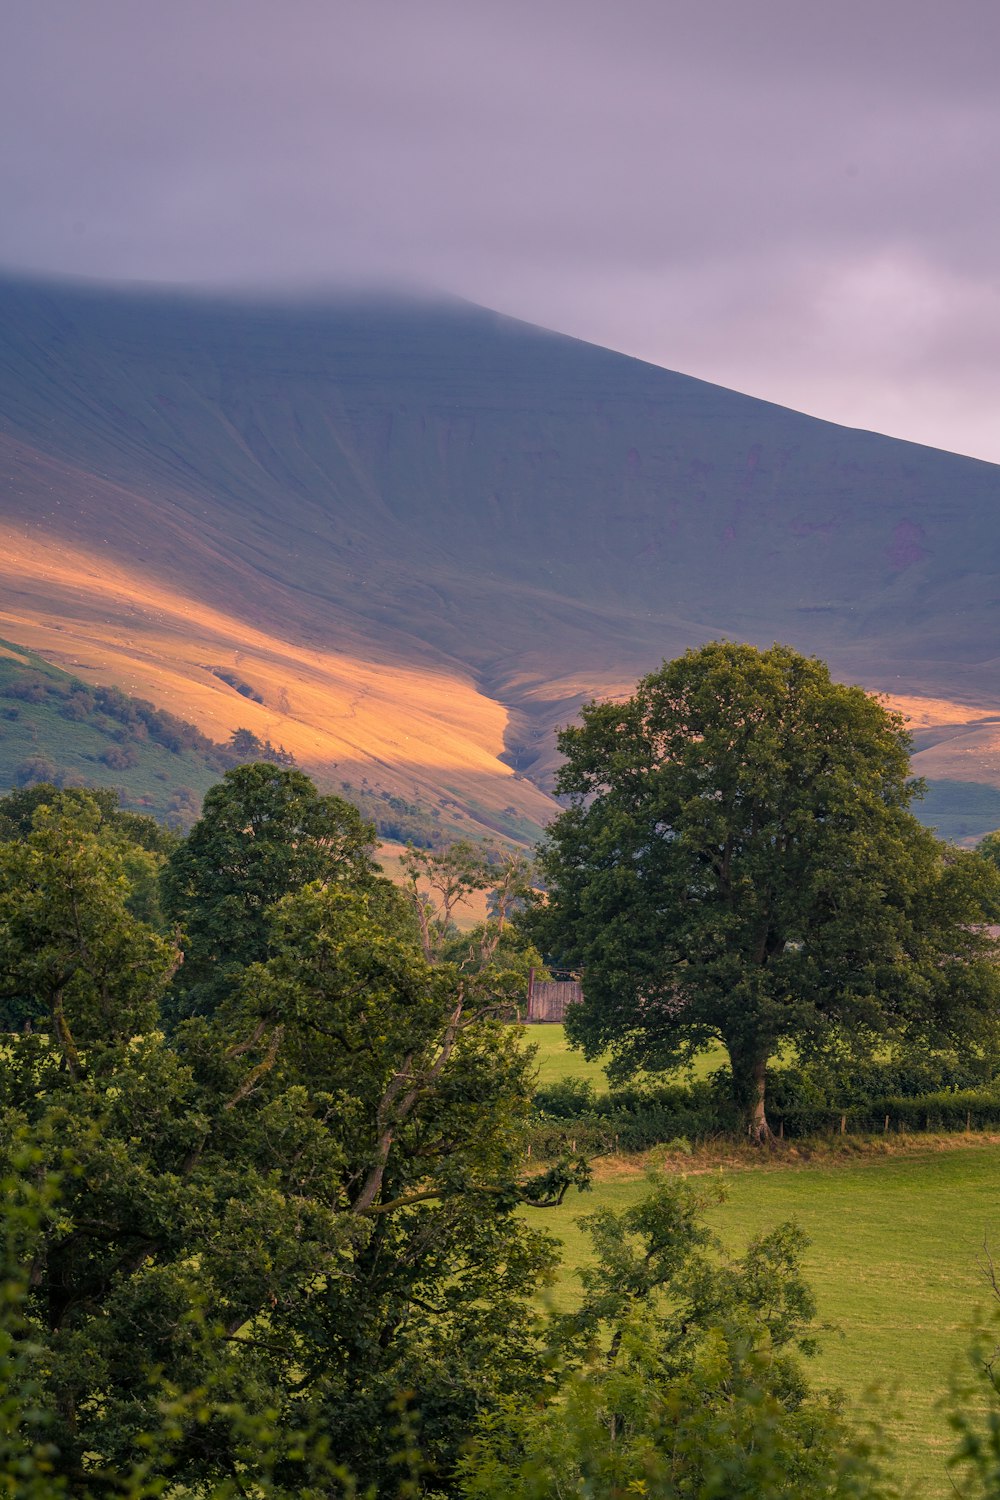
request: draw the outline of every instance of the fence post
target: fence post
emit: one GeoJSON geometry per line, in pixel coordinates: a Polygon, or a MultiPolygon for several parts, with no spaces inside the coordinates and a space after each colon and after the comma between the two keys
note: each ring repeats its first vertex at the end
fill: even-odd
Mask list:
{"type": "Polygon", "coordinates": [[[840,1118],[840,1134],[843,1135],[846,1130],[846,1115],[842,1114],[840,1118]]]}
{"type": "Polygon", "coordinates": [[[889,1115],[886,1113],[884,1121],[884,1133],[888,1133],[889,1125],[889,1115]]]}

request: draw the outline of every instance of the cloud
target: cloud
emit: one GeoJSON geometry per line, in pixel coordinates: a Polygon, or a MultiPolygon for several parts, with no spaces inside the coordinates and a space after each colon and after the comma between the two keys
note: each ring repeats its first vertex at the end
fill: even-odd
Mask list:
{"type": "Polygon", "coordinates": [[[891,0],[820,7],[766,0],[633,0],[627,4],[375,0],[367,6],[333,0],[173,0],[169,6],[136,6],[129,0],[8,0],[0,75],[0,265],[93,275],[230,285],[315,285],[347,277],[424,283],[820,414],[1000,458],[996,245],[999,227],[1000,106],[995,81],[1000,12],[992,3],[891,0]]]}

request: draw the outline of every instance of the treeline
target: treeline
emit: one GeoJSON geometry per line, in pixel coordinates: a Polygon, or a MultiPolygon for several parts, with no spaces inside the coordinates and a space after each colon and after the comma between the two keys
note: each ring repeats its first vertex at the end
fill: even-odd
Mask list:
{"type": "Polygon", "coordinates": [[[0,695],[7,700],[29,704],[47,703],[56,708],[61,717],[71,722],[89,721],[108,734],[123,748],[150,740],[175,753],[190,750],[204,757],[207,763],[221,773],[226,769],[225,750],[190,724],[144,700],[132,698],[115,687],[93,686],[69,677],[50,677],[36,671],[23,671],[10,676],[0,687],[0,695]]]}
{"type": "Polygon", "coordinates": [[[340,792],[350,802],[373,824],[382,839],[428,849],[439,849],[450,841],[441,825],[440,809],[425,806],[366,783],[359,785],[342,779],[339,783],[340,792]]]}

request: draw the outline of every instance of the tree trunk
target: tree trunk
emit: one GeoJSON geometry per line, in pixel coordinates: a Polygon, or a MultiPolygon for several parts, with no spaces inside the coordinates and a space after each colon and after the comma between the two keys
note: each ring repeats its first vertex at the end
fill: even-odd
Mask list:
{"type": "Polygon", "coordinates": [[[767,1120],[765,1106],[767,1057],[761,1057],[753,1060],[748,1073],[748,1094],[746,1108],[747,1129],[749,1137],[759,1144],[770,1144],[775,1138],[767,1120]]]}
{"type": "Polygon", "coordinates": [[[776,1139],[766,1118],[766,1078],[768,1052],[734,1045],[728,1045],[735,1101],[741,1109],[746,1130],[750,1139],[760,1144],[771,1143],[776,1139]]]}

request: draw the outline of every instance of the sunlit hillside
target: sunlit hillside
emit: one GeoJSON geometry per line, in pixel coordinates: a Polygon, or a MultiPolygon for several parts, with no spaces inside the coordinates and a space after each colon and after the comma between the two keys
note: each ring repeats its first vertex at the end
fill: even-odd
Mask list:
{"type": "Polygon", "coordinates": [[[327,785],[343,780],[444,809],[453,827],[531,840],[552,812],[553,731],[590,695],[620,692],[664,657],[716,635],[785,642],[829,658],[837,674],[889,693],[911,714],[919,752],[914,768],[933,782],[926,815],[955,837],[1000,825],[1000,712],[991,628],[998,573],[1000,470],[990,465],[831,425],[458,303],[342,302],[274,305],[8,282],[0,288],[0,634],[95,682],[114,683],[192,721],[217,740],[241,724],[286,746],[327,785]]]}

